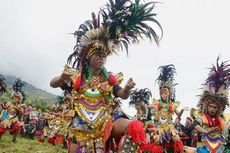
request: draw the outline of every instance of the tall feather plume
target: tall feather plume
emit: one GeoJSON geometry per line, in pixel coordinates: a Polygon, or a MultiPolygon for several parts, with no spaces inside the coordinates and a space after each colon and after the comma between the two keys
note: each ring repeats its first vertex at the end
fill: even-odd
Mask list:
{"type": "Polygon", "coordinates": [[[145,104],[149,104],[149,101],[152,96],[151,91],[147,88],[143,88],[145,89],[139,89],[141,90],[136,89],[131,91],[129,104],[130,106],[134,106],[138,105],[138,103],[144,102],[145,104]]]}
{"type": "Polygon", "coordinates": [[[214,88],[214,92],[217,93],[220,88],[220,87],[224,85],[228,90],[228,88],[230,84],[230,64],[227,64],[228,61],[223,62],[219,63],[220,56],[219,58],[219,55],[216,62],[216,66],[214,65],[210,68],[210,72],[208,77],[205,82],[205,84],[209,84],[210,87],[214,88]]]}
{"type": "Polygon", "coordinates": [[[175,82],[174,77],[175,73],[176,75],[176,70],[173,64],[171,64],[169,65],[161,66],[158,68],[160,72],[160,74],[156,81],[157,81],[157,82],[160,86],[165,84],[169,84],[173,85],[174,80],[175,82]]]}
{"type": "Polygon", "coordinates": [[[156,80],[157,83],[159,84],[160,90],[163,89],[167,88],[169,90],[170,94],[170,99],[173,103],[174,102],[176,101],[176,97],[175,92],[176,92],[174,86],[178,84],[173,82],[175,81],[174,77],[175,73],[176,75],[176,70],[173,64],[168,64],[170,65],[161,66],[157,69],[160,71],[160,75],[159,76],[156,80]]]}
{"type": "Polygon", "coordinates": [[[140,0],[135,0],[135,3],[130,0],[115,0],[115,2],[112,1],[114,0],[110,0],[110,4],[109,2],[104,9],[101,9],[101,13],[103,17],[103,23],[101,23],[107,27],[108,27],[109,39],[111,39],[119,43],[122,49],[125,48],[128,53],[128,44],[132,43],[136,43],[140,41],[138,40],[144,36],[150,40],[154,39],[157,44],[159,43],[160,38],[156,33],[154,29],[149,25],[147,23],[153,22],[153,23],[157,24],[161,31],[162,34],[163,32],[162,28],[159,22],[154,18],[157,15],[154,13],[152,13],[155,3],[156,2],[151,2],[143,4],[140,3],[140,0]]]}
{"type": "Polygon", "coordinates": [[[22,97],[21,96],[21,101],[27,100],[26,99],[26,95],[22,89],[27,83],[26,82],[21,80],[22,79],[17,78],[14,82],[12,86],[13,94],[18,93],[20,93],[22,97]]]}
{"type": "Polygon", "coordinates": [[[0,94],[2,94],[8,91],[6,89],[7,86],[5,82],[5,78],[1,73],[0,75],[0,94]]]}
{"type": "Polygon", "coordinates": [[[151,120],[153,114],[152,113],[147,107],[147,106],[149,103],[149,101],[152,96],[151,91],[147,88],[143,88],[145,89],[139,89],[141,90],[135,89],[137,90],[132,90],[130,96],[129,106],[135,106],[136,110],[142,111],[142,117],[145,117],[141,120],[145,121],[143,120],[151,120]]]}
{"type": "Polygon", "coordinates": [[[213,65],[210,69],[209,67],[210,71],[208,77],[203,85],[203,92],[201,96],[200,94],[200,100],[197,106],[201,109],[201,110],[206,111],[205,109],[207,109],[205,103],[204,104],[205,99],[210,98],[214,100],[215,102],[219,104],[220,108],[219,112],[218,113],[219,115],[223,113],[226,108],[226,106],[229,106],[228,93],[229,88],[230,84],[230,64],[226,63],[229,61],[219,62],[220,58],[218,55],[216,62],[216,65],[213,65]]]}
{"type": "Polygon", "coordinates": [[[90,20],[85,21],[84,23],[79,26],[78,30],[73,33],[76,38],[77,38],[76,45],[74,47],[74,51],[68,58],[67,63],[70,64],[72,63],[73,68],[77,63],[77,67],[79,67],[81,61],[80,60],[79,53],[82,47],[83,47],[81,43],[81,39],[86,33],[88,31],[96,28],[97,24],[96,22],[97,22],[95,17],[95,13],[92,13],[92,21],[90,20]],[[73,60],[73,64],[72,62],[73,60]]]}
{"type": "Polygon", "coordinates": [[[76,66],[77,68],[84,62],[84,58],[91,44],[97,41],[99,41],[105,45],[108,49],[109,54],[113,53],[117,53],[119,47],[126,50],[128,55],[128,45],[132,43],[137,43],[141,39],[145,37],[151,40],[153,40],[158,44],[163,34],[162,28],[159,22],[155,18],[156,14],[152,12],[156,3],[155,2],[151,2],[143,4],[140,3],[140,0],[134,0],[134,2],[131,0],[110,0],[99,12],[97,16],[92,12],[92,19],[86,21],[80,25],[78,30],[74,34],[77,38],[76,44],[74,48],[74,52],[69,56],[68,61],[67,59],[68,64],[72,63],[72,67],[76,66]],[[157,35],[155,30],[148,24],[150,23],[156,24],[159,28],[161,32],[161,36],[157,35]],[[101,18],[101,24],[100,21],[100,17],[101,18]]]}
{"type": "Polygon", "coordinates": [[[15,80],[12,86],[13,91],[16,92],[22,92],[22,87],[26,85],[27,83],[26,82],[21,80],[21,78],[20,80],[19,78],[15,80]]]}

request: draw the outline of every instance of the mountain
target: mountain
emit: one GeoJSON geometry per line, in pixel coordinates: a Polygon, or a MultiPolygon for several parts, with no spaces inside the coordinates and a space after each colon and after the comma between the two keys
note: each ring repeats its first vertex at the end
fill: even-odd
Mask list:
{"type": "MultiPolygon", "coordinates": [[[[48,103],[53,103],[57,101],[56,95],[50,93],[44,90],[38,88],[28,83],[26,83],[26,84],[22,89],[26,95],[29,99],[34,100],[38,99],[48,103]]],[[[8,92],[10,93],[12,89],[12,86],[14,82],[17,78],[18,77],[8,75],[4,75],[4,76],[6,79],[6,81],[5,81],[8,87],[8,92]]],[[[21,80],[26,82],[26,80],[22,80],[24,79],[21,80]]]]}

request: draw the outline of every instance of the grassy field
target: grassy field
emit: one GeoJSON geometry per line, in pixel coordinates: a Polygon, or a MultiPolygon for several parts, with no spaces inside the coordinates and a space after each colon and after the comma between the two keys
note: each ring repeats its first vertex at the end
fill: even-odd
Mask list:
{"type": "Polygon", "coordinates": [[[67,149],[63,149],[62,146],[54,146],[48,143],[47,141],[43,143],[39,142],[35,139],[36,140],[32,140],[28,138],[24,138],[20,136],[17,137],[17,141],[16,143],[12,143],[11,141],[12,139],[11,135],[7,134],[3,135],[2,139],[0,141],[0,153],[66,153],[68,152],[67,149]]]}

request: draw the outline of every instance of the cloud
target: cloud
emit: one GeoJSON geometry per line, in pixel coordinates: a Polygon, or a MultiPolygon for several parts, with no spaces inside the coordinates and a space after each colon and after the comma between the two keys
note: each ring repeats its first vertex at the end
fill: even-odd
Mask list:
{"type": "MultiPolygon", "coordinates": [[[[116,72],[122,71],[125,75],[125,82],[129,77],[133,77],[137,84],[137,88],[147,88],[151,89],[155,98],[158,98],[158,87],[153,83],[158,75],[157,68],[161,65],[170,64],[174,64],[177,70],[176,80],[179,84],[177,87],[177,98],[181,101],[182,105],[188,104],[192,107],[196,106],[198,98],[196,97],[201,91],[197,89],[207,76],[208,71],[206,68],[215,62],[217,56],[221,54],[223,60],[229,60],[230,56],[229,38],[230,34],[230,24],[227,19],[230,12],[228,8],[230,2],[226,0],[205,1],[195,0],[191,1],[181,0],[175,1],[162,1],[165,3],[157,5],[157,10],[158,14],[157,18],[162,25],[164,30],[164,35],[159,48],[153,43],[144,41],[137,45],[130,46],[129,58],[123,51],[119,56],[110,57],[107,64],[107,69],[116,72]]],[[[68,34],[74,32],[83,21],[90,18],[92,11],[97,12],[98,9],[108,1],[104,0],[85,0],[80,2],[75,0],[64,1],[48,0],[25,0],[23,1],[10,0],[6,1],[0,1],[0,58],[0,71],[6,73],[16,75],[38,87],[54,93],[61,93],[61,91],[49,87],[49,82],[51,78],[61,73],[62,70],[68,56],[71,52],[75,43],[75,39],[72,35],[68,34]]]]}

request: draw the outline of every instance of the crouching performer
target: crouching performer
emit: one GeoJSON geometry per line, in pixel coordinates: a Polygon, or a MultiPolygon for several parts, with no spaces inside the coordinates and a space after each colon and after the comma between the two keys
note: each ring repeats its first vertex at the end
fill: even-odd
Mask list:
{"type": "Polygon", "coordinates": [[[226,142],[223,134],[226,127],[226,122],[224,118],[223,113],[225,109],[229,104],[228,99],[228,88],[230,80],[230,69],[229,65],[225,62],[219,63],[219,56],[217,60],[217,65],[210,68],[210,72],[208,77],[204,84],[203,92],[200,98],[198,105],[198,109],[192,109],[191,114],[194,119],[196,123],[195,129],[200,133],[201,137],[201,141],[197,148],[196,152],[201,153],[221,153],[225,152],[225,146],[224,146],[226,142]]]}

